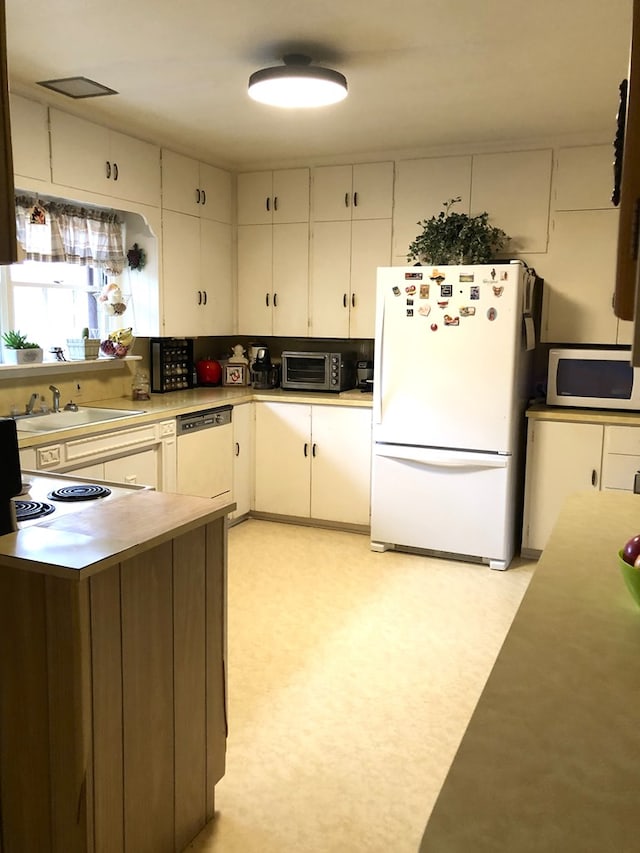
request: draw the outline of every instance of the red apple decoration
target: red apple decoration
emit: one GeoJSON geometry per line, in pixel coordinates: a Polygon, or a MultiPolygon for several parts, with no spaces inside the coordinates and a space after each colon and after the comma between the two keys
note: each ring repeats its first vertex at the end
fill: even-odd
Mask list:
{"type": "Polygon", "coordinates": [[[633,566],[640,568],[640,533],[627,541],[624,546],[622,555],[625,562],[633,566]]]}

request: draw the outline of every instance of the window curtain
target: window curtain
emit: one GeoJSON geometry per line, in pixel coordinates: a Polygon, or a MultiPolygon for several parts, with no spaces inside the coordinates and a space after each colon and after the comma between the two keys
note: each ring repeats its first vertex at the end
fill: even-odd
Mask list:
{"type": "Polygon", "coordinates": [[[114,211],[88,208],[54,201],[43,201],[34,196],[18,195],[16,199],[16,227],[18,243],[24,254],[23,259],[50,262],[60,262],[101,268],[112,274],[118,274],[123,271],[126,261],[123,245],[123,229],[122,222],[114,211]]]}

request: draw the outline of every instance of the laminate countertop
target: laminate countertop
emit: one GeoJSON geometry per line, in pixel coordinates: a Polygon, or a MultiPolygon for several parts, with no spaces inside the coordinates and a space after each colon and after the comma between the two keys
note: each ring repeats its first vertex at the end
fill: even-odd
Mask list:
{"type": "Polygon", "coordinates": [[[575,407],[549,406],[542,403],[537,403],[530,406],[526,412],[526,417],[530,419],[579,422],[577,423],[593,423],[628,426],[640,426],[640,412],[636,411],[594,409],[575,407]]]}
{"type": "Polygon", "coordinates": [[[194,389],[160,394],[152,394],[149,400],[132,400],[129,396],[82,402],[78,406],[125,410],[139,413],[106,422],[87,424],[39,433],[20,431],[20,421],[17,422],[20,448],[36,446],[83,435],[89,435],[146,424],[223,405],[237,405],[259,401],[347,407],[372,408],[374,394],[354,389],[340,393],[293,391],[287,391],[281,388],[260,390],[249,387],[199,387],[194,389]]]}
{"type": "Polygon", "coordinates": [[[80,580],[215,520],[232,511],[237,506],[226,497],[206,498],[141,489],[107,504],[94,503],[77,512],[49,520],[47,516],[38,524],[0,536],[0,565],[57,577],[80,580]]]}
{"type": "Polygon", "coordinates": [[[638,851],[640,827],[640,726],[637,715],[640,704],[640,610],[626,589],[617,562],[617,552],[630,537],[640,532],[640,495],[609,491],[575,493],[565,504],[466,731],[425,830],[420,853],[612,853],[638,851]]]}

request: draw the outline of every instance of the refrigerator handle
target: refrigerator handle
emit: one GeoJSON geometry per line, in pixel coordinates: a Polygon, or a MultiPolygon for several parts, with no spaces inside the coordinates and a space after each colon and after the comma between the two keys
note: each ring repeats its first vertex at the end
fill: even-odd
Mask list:
{"type": "Polygon", "coordinates": [[[382,290],[378,287],[376,316],[374,365],[374,389],[373,412],[373,424],[380,424],[382,421],[382,399],[383,395],[382,380],[383,373],[382,368],[383,360],[384,322],[386,303],[382,290]]]}

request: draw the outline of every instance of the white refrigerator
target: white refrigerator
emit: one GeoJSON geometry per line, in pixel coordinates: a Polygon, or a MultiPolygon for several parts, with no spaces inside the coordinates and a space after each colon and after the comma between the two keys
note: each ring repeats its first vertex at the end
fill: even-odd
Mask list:
{"type": "Polygon", "coordinates": [[[516,531],[516,505],[519,499],[521,478],[520,461],[533,334],[531,312],[535,275],[520,261],[500,265],[378,268],[377,278],[376,329],[374,368],[371,549],[383,551],[389,548],[416,549],[483,562],[496,569],[507,569],[514,554],[516,531]]]}

